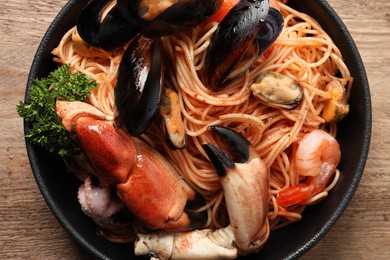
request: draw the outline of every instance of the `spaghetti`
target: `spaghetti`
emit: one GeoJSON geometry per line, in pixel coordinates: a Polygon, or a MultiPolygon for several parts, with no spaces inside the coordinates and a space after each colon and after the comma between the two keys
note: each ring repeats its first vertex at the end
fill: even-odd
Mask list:
{"type": "MultiPolygon", "coordinates": [[[[151,130],[144,134],[144,139],[158,149],[162,150],[187,182],[206,199],[206,205],[198,210],[207,210],[209,216],[207,226],[215,228],[225,227],[228,221],[220,182],[201,145],[203,142],[216,143],[207,132],[207,127],[211,125],[221,125],[230,127],[241,133],[249,140],[266,164],[270,172],[270,191],[271,197],[268,218],[273,229],[281,227],[300,219],[306,205],[296,205],[289,207],[278,206],[276,198],[281,190],[304,181],[304,178],[295,172],[292,158],[295,144],[307,133],[315,129],[326,129],[334,136],[338,133],[336,124],[326,124],[321,115],[325,101],[330,98],[325,86],[333,80],[339,80],[346,88],[348,97],[352,86],[352,79],[339,51],[332,40],[314,19],[289,7],[282,2],[278,2],[285,21],[285,26],[280,36],[274,43],[243,76],[235,80],[225,89],[216,93],[205,87],[201,75],[204,67],[206,51],[217,28],[217,23],[210,23],[204,28],[195,27],[162,39],[164,54],[167,58],[164,84],[178,92],[187,139],[187,148],[173,151],[165,143],[164,136],[156,134],[164,132],[156,129],[161,125],[153,124],[151,130]],[[251,95],[249,87],[260,74],[269,71],[276,71],[297,81],[303,89],[304,99],[298,107],[292,110],[275,109],[264,105],[251,95]]],[[[72,40],[73,27],[63,38],[58,47],[53,50],[56,62],[70,65],[73,70],[83,72],[98,82],[99,87],[90,94],[89,102],[109,116],[114,116],[114,89],[117,73],[123,50],[94,57],[85,57],[74,51],[72,40]]],[[[312,204],[323,198],[336,183],[340,174],[337,170],[334,180],[328,187],[305,204],[312,204]]],[[[85,168],[86,160],[81,160],[76,166],[72,165],[72,169],[85,168]]]]}

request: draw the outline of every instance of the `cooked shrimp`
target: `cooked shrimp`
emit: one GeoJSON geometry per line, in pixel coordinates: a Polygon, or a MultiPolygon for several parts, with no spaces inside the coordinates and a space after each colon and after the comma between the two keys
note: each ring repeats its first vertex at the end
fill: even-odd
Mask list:
{"type": "Polygon", "coordinates": [[[293,159],[295,163],[295,169],[299,175],[308,176],[307,180],[294,186],[288,187],[280,192],[277,197],[277,203],[281,206],[290,206],[296,204],[300,204],[305,202],[325,189],[334,175],[337,166],[341,157],[340,147],[336,139],[326,132],[322,130],[314,130],[303,137],[298,147],[293,159]]]}

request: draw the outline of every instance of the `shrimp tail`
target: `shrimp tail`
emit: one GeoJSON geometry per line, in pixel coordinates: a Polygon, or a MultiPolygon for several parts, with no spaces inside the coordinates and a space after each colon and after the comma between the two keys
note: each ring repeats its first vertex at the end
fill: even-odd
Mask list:
{"type": "Polygon", "coordinates": [[[306,184],[302,183],[291,187],[289,187],[279,192],[276,199],[278,205],[288,207],[286,206],[291,206],[297,204],[303,203],[304,202],[310,198],[312,192],[310,188],[306,184]]]}

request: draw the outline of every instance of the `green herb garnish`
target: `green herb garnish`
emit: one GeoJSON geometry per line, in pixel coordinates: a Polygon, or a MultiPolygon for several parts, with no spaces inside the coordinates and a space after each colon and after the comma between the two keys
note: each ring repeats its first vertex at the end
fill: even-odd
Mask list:
{"type": "Polygon", "coordinates": [[[90,93],[91,90],[97,87],[97,83],[89,78],[85,74],[80,72],[71,74],[69,65],[64,65],[51,72],[46,78],[40,79],[35,79],[30,88],[29,99],[27,103],[20,101],[16,108],[18,114],[31,124],[29,131],[26,136],[27,141],[40,146],[52,153],[56,153],[63,157],[68,157],[79,153],[80,149],[79,145],[72,139],[58,117],[55,109],[56,99],[72,101],[85,101],[90,93]]]}

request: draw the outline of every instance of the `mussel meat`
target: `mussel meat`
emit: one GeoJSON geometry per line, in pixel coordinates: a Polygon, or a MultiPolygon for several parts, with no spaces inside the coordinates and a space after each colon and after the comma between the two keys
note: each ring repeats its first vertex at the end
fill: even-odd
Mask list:
{"type": "Polygon", "coordinates": [[[206,20],[214,14],[219,8],[221,4],[222,0],[179,0],[161,13],[146,27],[142,30],[142,34],[143,34],[147,37],[154,37],[152,38],[160,37],[176,33],[186,28],[195,26],[201,23],[206,20]]]}
{"type": "Polygon", "coordinates": [[[250,87],[254,96],[263,104],[273,108],[294,109],[299,105],[303,98],[303,91],[300,85],[294,80],[277,72],[266,72],[262,73],[250,87]]]}
{"type": "Polygon", "coordinates": [[[324,121],[328,123],[341,121],[349,112],[349,106],[347,102],[347,93],[345,88],[340,81],[335,79],[327,84],[325,87],[325,89],[330,96],[330,99],[325,102],[324,108],[322,112],[322,117],[326,120],[324,121]]]}
{"type": "Polygon", "coordinates": [[[186,136],[185,127],[182,118],[182,112],[180,106],[180,102],[178,93],[174,90],[170,88],[165,88],[164,93],[161,100],[160,113],[162,117],[162,122],[165,133],[167,144],[173,149],[180,149],[186,147],[186,136]]]}

